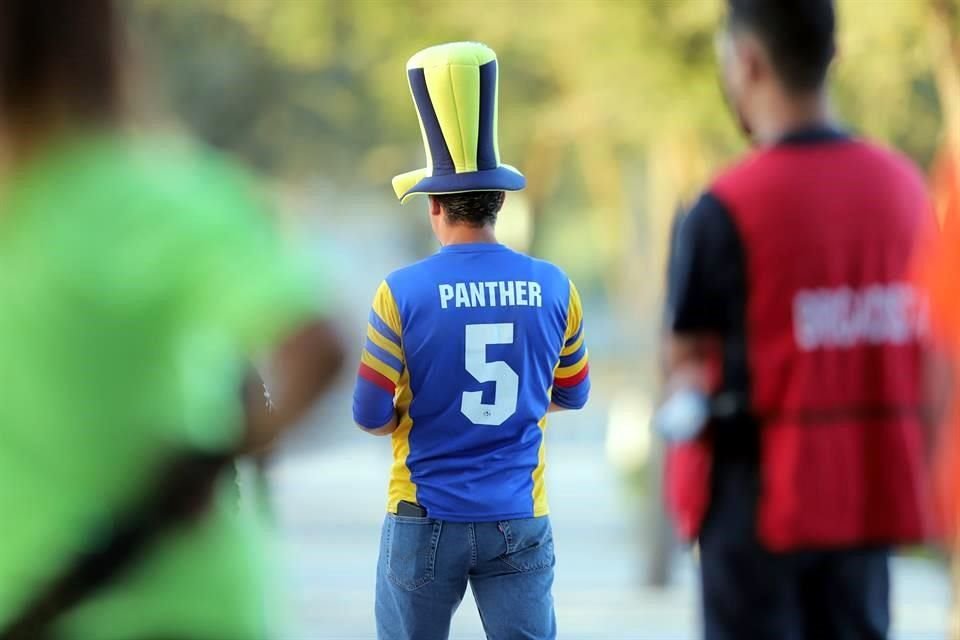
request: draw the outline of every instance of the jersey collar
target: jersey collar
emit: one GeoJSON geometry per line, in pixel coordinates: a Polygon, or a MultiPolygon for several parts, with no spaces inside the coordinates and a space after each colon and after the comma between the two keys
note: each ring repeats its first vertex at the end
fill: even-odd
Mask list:
{"type": "Polygon", "coordinates": [[[815,126],[799,129],[787,134],[780,138],[777,145],[800,145],[815,144],[829,142],[835,142],[849,140],[851,136],[848,132],[838,127],[827,125],[813,125],[815,126]]]}
{"type": "Polygon", "coordinates": [[[469,253],[499,251],[506,249],[505,245],[498,243],[463,243],[444,246],[440,249],[440,253],[469,253]]]}

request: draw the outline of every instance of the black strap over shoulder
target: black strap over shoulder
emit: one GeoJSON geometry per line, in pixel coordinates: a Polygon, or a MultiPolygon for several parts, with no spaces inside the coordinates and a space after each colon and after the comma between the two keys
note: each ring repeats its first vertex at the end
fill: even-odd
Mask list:
{"type": "MultiPolygon", "coordinates": [[[[128,570],[161,539],[181,527],[191,524],[208,511],[219,477],[243,453],[241,445],[234,449],[218,452],[189,451],[173,456],[160,472],[146,495],[125,513],[118,514],[117,524],[105,540],[72,559],[62,572],[44,586],[5,628],[0,628],[0,640],[50,640],[50,629],[58,619],[85,600],[92,597],[128,570]]],[[[255,369],[251,368],[240,391],[246,407],[261,399],[270,410],[272,405],[268,388],[255,369]]]]}
{"type": "Polygon", "coordinates": [[[109,537],[103,543],[79,556],[35,596],[9,625],[0,631],[0,640],[46,640],[54,622],[78,604],[95,594],[126,571],[159,540],[176,529],[192,522],[208,510],[218,478],[233,461],[236,451],[216,453],[190,452],[177,456],[161,471],[160,478],[147,496],[121,518],[109,537]]]}

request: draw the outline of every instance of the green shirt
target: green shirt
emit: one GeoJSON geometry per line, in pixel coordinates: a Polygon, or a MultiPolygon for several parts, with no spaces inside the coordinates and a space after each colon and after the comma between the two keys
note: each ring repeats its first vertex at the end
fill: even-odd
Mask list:
{"type": "MultiPolygon", "coordinates": [[[[244,175],[208,152],[158,140],[132,141],[105,136],[76,139],[49,152],[12,177],[0,194],[0,515],[0,628],[77,553],[106,531],[112,518],[143,493],[157,467],[173,449],[219,449],[237,441],[240,420],[239,391],[246,361],[317,308],[303,269],[289,258],[244,175]]],[[[237,510],[228,477],[214,507],[201,524],[162,540],[124,577],[63,619],[57,637],[80,640],[126,640],[157,637],[263,639],[265,613],[258,524],[248,510],[237,510]]]]}

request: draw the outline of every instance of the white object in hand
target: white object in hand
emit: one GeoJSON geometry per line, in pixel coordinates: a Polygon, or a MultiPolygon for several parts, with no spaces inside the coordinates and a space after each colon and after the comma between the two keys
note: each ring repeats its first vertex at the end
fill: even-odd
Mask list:
{"type": "Polygon", "coordinates": [[[707,397],[702,393],[689,389],[682,389],[673,393],[653,416],[653,428],[668,440],[680,442],[692,440],[697,437],[704,428],[709,418],[709,407],[707,397]]]}

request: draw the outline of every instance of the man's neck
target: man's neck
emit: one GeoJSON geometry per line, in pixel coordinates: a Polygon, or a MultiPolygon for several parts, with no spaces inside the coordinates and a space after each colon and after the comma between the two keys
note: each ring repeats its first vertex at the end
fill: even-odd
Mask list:
{"type": "Polygon", "coordinates": [[[822,127],[832,126],[834,122],[826,95],[821,91],[809,96],[797,97],[782,96],[771,100],[772,104],[764,111],[769,115],[759,121],[754,129],[755,141],[761,145],[775,144],[792,133],[822,127]]]}
{"type": "Polygon", "coordinates": [[[494,227],[490,225],[486,225],[482,227],[471,227],[464,225],[454,225],[446,228],[441,239],[442,245],[447,246],[461,244],[494,244],[498,242],[495,233],[494,227]]]}

